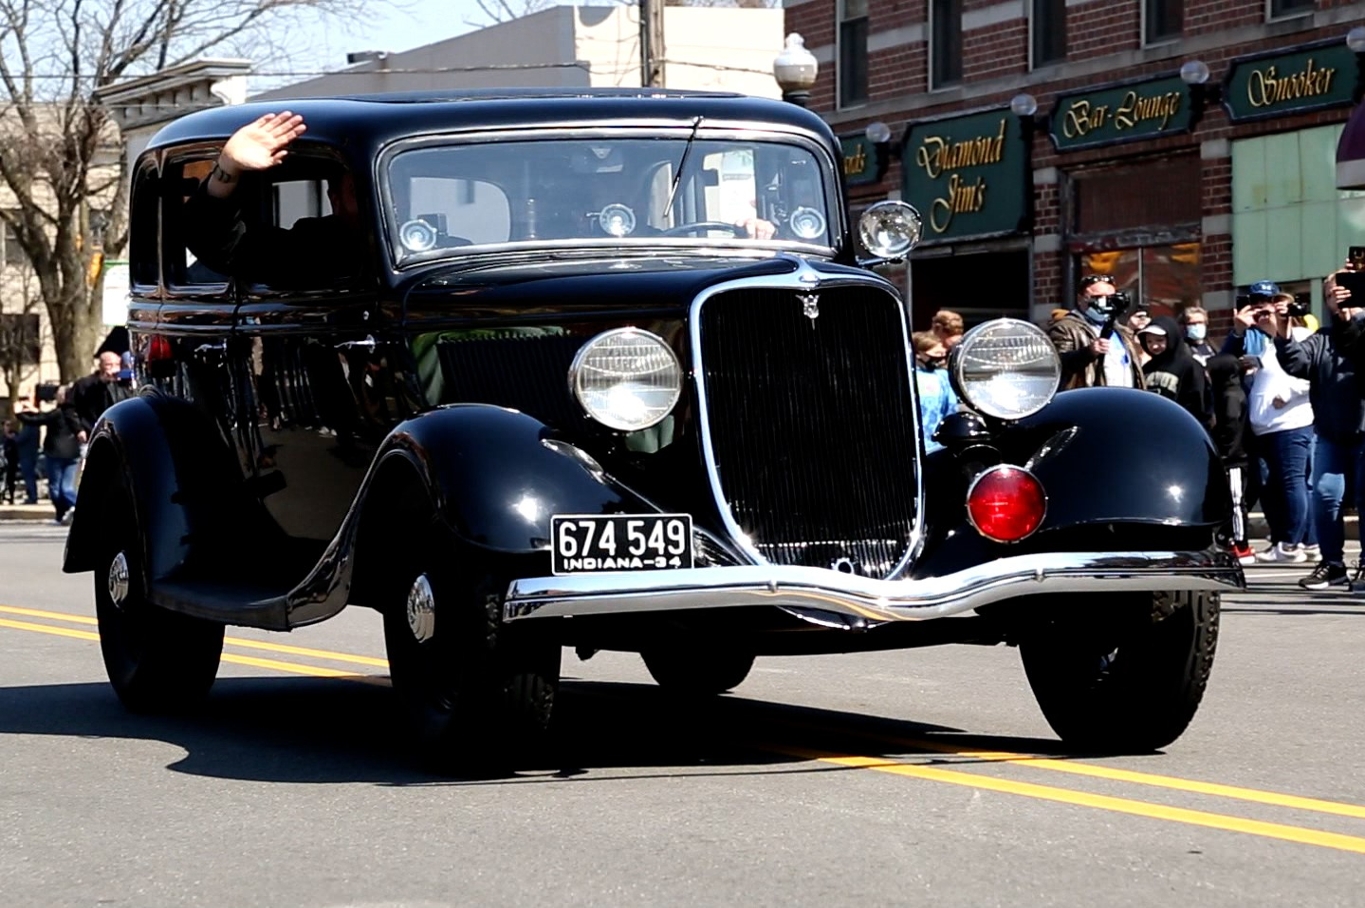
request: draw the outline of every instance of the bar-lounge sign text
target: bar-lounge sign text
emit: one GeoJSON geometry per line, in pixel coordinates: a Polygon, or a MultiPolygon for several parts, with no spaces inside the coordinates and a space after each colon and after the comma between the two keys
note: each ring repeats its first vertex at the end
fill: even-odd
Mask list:
{"type": "Polygon", "coordinates": [[[921,210],[927,227],[925,241],[1012,233],[1024,228],[1027,210],[1025,149],[1019,133],[1019,119],[1004,109],[960,117],[916,124],[907,131],[903,155],[903,198],[921,210]]]}
{"type": "Polygon", "coordinates": [[[1336,38],[1330,42],[1301,48],[1287,53],[1263,54],[1237,60],[1231,66],[1223,87],[1223,105],[1232,121],[1243,121],[1351,104],[1356,74],[1355,56],[1342,40],[1336,38]]]}
{"type": "Polygon", "coordinates": [[[1177,76],[1166,78],[1097,89],[1059,97],[1050,119],[1050,135],[1057,149],[1063,151],[1159,137],[1189,130],[1191,121],[1191,89],[1177,76]]]}

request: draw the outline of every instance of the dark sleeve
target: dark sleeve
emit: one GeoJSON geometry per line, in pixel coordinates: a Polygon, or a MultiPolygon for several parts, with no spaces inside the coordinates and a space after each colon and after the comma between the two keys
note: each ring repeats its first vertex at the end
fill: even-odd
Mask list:
{"type": "Polygon", "coordinates": [[[1301,343],[1291,338],[1276,337],[1274,341],[1277,358],[1284,371],[1292,377],[1311,380],[1311,374],[1313,363],[1321,354],[1324,347],[1324,340],[1318,334],[1314,334],[1301,343]]]}
{"type": "Polygon", "coordinates": [[[1213,422],[1212,403],[1209,396],[1204,368],[1195,360],[1191,359],[1191,366],[1183,393],[1184,399],[1181,403],[1207,428],[1212,428],[1213,422]]]}
{"type": "Polygon", "coordinates": [[[1095,358],[1088,346],[1077,347],[1075,340],[1075,332],[1068,330],[1067,326],[1061,324],[1060,320],[1048,328],[1048,334],[1058,353],[1064,377],[1072,375],[1082,370],[1095,358]]]}
{"type": "Polygon", "coordinates": [[[1245,331],[1240,335],[1233,332],[1229,332],[1220,349],[1219,353],[1224,354],[1229,354],[1241,357],[1245,352],[1245,331]]]}
{"type": "Polygon", "coordinates": [[[41,412],[37,413],[20,412],[15,414],[16,418],[21,422],[28,425],[39,426],[44,426],[51,422],[54,411],[50,411],[45,413],[41,412]]]}
{"type": "Polygon", "coordinates": [[[266,224],[248,224],[241,213],[239,191],[224,199],[216,198],[208,193],[206,180],[186,202],[185,244],[194,256],[216,272],[241,278],[269,283],[282,264],[300,258],[290,231],[266,224]]]}

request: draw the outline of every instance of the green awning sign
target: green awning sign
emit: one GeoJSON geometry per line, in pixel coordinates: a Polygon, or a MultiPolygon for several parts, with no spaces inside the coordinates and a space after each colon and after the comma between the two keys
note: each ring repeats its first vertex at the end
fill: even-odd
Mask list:
{"type": "Polygon", "coordinates": [[[1032,185],[1028,178],[1029,156],[1021,135],[1019,119],[1008,110],[993,110],[982,113],[914,124],[906,132],[902,161],[903,184],[901,197],[919,210],[925,222],[924,242],[1015,233],[1028,229],[1032,185]]]}
{"type": "Polygon", "coordinates": [[[878,182],[876,146],[866,136],[860,135],[855,137],[846,137],[840,139],[845,180],[848,185],[857,185],[878,182]]]}
{"type": "Polygon", "coordinates": [[[1223,86],[1223,105],[1232,120],[1238,122],[1351,104],[1356,74],[1355,56],[1341,39],[1335,39],[1286,53],[1260,54],[1234,61],[1223,86]]]}
{"type": "Polygon", "coordinates": [[[1189,131],[1191,123],[1192,101],[1189,87],[1177,76],[1102,88],[1060,96],[1050,118],[1050,136],[1059,152],[1154,138],[1189,131]]]}

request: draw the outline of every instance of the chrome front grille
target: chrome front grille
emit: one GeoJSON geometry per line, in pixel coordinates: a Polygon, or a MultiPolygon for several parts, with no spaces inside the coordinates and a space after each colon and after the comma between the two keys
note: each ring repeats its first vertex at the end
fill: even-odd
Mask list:
{"type": "Polygon", "coordinates": [[[739,538],[755,554],[771,563],[835,568],[873,577],[889,577],[906,558],[915,540],[918,490],[918,421],[911,389],[903,317],[897,299],[875,285],[854,285],[814,290],[747,288],[726,290],[705,299],[698,309],[696,364],[703,390],[704,436],[715,488],[739,538]]]}

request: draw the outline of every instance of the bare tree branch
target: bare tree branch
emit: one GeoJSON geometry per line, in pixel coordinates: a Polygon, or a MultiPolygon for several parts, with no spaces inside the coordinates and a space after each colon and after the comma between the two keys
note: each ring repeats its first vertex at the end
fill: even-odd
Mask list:
{"type": "Polygon", "coordinates": [[[107,164],[102,151],[117,140],[116,128],[96,98],[98,91],[122,79],[226,50],[245,53],[261,47],[278,48],[281,42],[273,32],[285,29],[293,15],[306,12],[357,18],[363,12],[373,16],[375,4],[364,0],[0,0],[0,194],[13,199],[0,213],[27,258],[49,318],[64,381],[84,373],[100,329],[99,279],[91,280],[102,240],[104,254],[118,254],[127,242],[126,195],[128,160],[107,164]],[[91,208],[106,208],[109,220],[100,236],[91,232],[91,208]]]}

